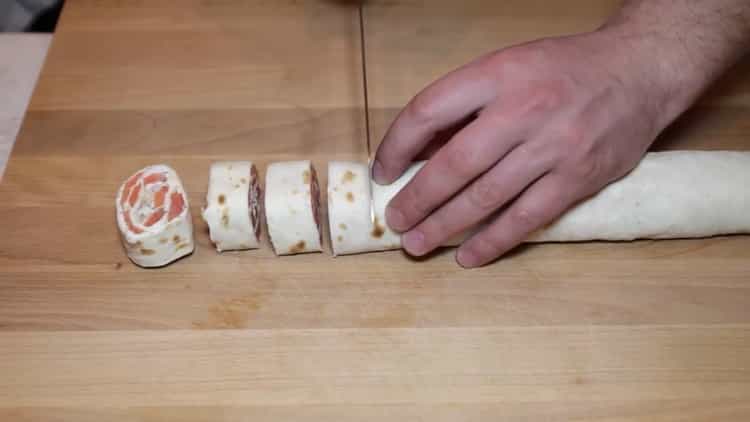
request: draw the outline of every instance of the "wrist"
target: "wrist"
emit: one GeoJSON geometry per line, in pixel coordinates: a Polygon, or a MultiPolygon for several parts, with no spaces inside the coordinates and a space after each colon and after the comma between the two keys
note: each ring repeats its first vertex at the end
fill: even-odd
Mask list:
{"type": "Polygon", "coordinates": [[[670,13],[664,13],[665,2],[659,0],[651,1],[627,1],[623,9],[591,35],[610,46],[606,52],[616,71],[651,100],[662,128],[669,124],[696,101],[705,90],[742,57],[750,47],[750,27],[738,27],[714,16],[730,9],[739,13],[748,13],[749,6],[722,7],[716,6],[716,11],[706,6],[693,9],[684,5],[684,0],[677,1],[670,13]]]}
{"type": "Polygon", "coordinates": [[[679,44],[680,42],[663,37],[659,34],[644,32],[627,24],[608,24],[590,34],[604,47],[604,62],[610,71],[631,94],[638,97],[644,113],[649,113],[654,120],[655,131],[659,132],[670,124],[696,101],[701,94],[715,79],[711,69],[701,63],[693,61],[679,44]]]}

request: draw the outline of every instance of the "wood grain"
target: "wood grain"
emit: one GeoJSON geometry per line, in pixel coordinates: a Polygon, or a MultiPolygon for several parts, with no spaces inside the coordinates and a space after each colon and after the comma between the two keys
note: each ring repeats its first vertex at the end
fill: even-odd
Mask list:
{"type": "Polygon", "coordinates": [[[695,325],[691,327],[667,326],[628,327],[494,328],[380,329],[211,331],[206,332],[182,331],[71,332],[63,337],[56,333],[7,333],[0,335],[5,345],[0,366],[7,379],[0,391],[0,404],[9,401],[20,407],[42,406],[79,407],[95,402],[100,406],[233,406],[361,405],[415,403],[494,403],[508,401],[545,402],[559,400],[574,402],[636,400],[750,400],[748,373],[750,362],[750,325],[716,327],[695,325]]]}
{"type": "MultiPolygon", "coordinates": [[[[413,420],[683,421],[748,420],[750,407],[750,236],[731,236],[700,240],[528,245],[490,267],[469,271],[458,268],[449,249],[417,261],[397,251],[332,259],[324,253],[276,259],[269,250],[216,255],[198,213],[204,199],[210,161],[222,159],[252,159],[263,169],[274,160],[311,158],[325,181],[325,165],[331,159],[365,159],[356,4],[344,1],[146,0],[69,0],[0,190],[0,333],[0,420],[76,421],[413,420]],[[119,183],[136,168],[156,162],[173,164],[186,184],[196,227],[196,253],[162,270],[142,270],[130,264],[122,251],[114,222],[112,200],[119,183]]],[[[466,2],[368,1],[368,59],[375,140],[404,103],[432,79],[482,53],[525,40],[595,28],[618,4],[617,0],[466,2]]],[[[750,136],[750,62],[745,61],[660,139],[658,149],[747,149],[750,136]]]]}

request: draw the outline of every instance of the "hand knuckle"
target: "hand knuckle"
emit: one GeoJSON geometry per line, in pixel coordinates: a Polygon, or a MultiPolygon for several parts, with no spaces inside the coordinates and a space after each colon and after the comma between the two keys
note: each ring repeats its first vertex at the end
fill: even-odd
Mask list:
{"type": "Polygon", "coordinates": [[[505,67],[509,70],[526,72],[530,69],[541,69],[549,65],[556,53],[556,48],[550,44],[547,40],[542,39],[530,44],[522,44],[500,50],[488,57],[487,65],[494,67],[505,67]]]}
{"type": "Polygon", "coordinates": [[[526,103],[523,110],[526,114],[541,113],[548,113],[553,112],[562,108],[570,101],[571,91],[569,87],[569,83],[560,77],[559,79],[553,79],[537,82],[529,87],[526,96],[526,103]]]}
{"type": "Polygon", "coordinates": [[[623,173],[621,169],[624,166],[609,154],[599,148],[591,147],[590,149],[576,153],[569,160],[564,163],[564,173],[574,181],[580,182],[588,186],[596,186],[598,187],[623,173]]]}
{"type": "Polygon", "coordinates": [[[449,172],[459,178],[467,178],[475,176],[473,170],[476,166],[476,159],[470,148],[461,147],[459,148],[453,148],[446,150],[443,158],[444,164],[449,172]]]}
{"type": "Polygon", "coordinates": [[[489,55],[478,63],[482,72],[500,83],[506,78],[516,74],[527,72],[536,60],[533,53],[526,48],[516,46],[497,51],[489,55]]]}
{"type": "Polygon", "coordinates": [[[427,215],[431,210],[428,205],[428,202],[422,193],[422,192],[418,186],[415,186],[406,191],[405,204],[407,205],[402,209],[406,212],[407,216],[413,219],[418,220],[427,215]]]}
{"type": "Polygon", "coordinates": [[[433,215],[420,224],[420,228],[424,236],[425,243],[429,248],[439,246],[446,237],[450,235],[449,230],[450,224],[438,215],[433,215]]]}
{"type": "Polygon", "coordinates": [[[554,149],[548,144],[544,142],[524,142],[516,146],[513,152],[513,154],[528,162],[536,161],[541,163],[545,166],[550,166],[553,164],[555,156],[554,149]]]}
{"type": "Polygon", "coordinates": [[[591,132],[589,125],[576,119],[573,119],[564,124],[560,130],[559,137],[568,149],[568,151],[587,153],[590,148],[589,143],[590,139],[589,135],[591,132]]]}
{"type": "Polygon", "coordinates": [[[435,111],[435,102],[429,94],[423,92],[416,95],[412,100],[407,107],[407,112],[410,119],[418,125],[427,125],[434,119],[435,111]]]}
{"type": "Polygon", "coordinates": [[[534,229],[535,227],[544,223],[544,218],[542,214],[539,210],[529,207],[515,207],[510,210],[510,218],[514,225],[514,226],[522,228],[524,232],[527,232],[534,229]]]}
{"type": "Polygon", "coordinates": [[[575,161],[572,167],[572,172],[576,179],[583,181],[593,181],[599,178],[602,172],[600,160],[595,156],[591,157],[588,157],[584,159],[580,159],[575,161]]]}
{"type": "Polygon", "coordinates": [[[528,45],[518,45],[503,49],[494,54],[492,60],[496,62],[501,62],[505,64],[523,67],[528,67],[537,64],[541,58],[542,50],[528,45]]]}
{"type": "Polygon", "coordinates": [[[559,134],[559,148],[557,149],[559,157],[559,167],[565,175],[575,180],[579,180],[584,181],[601,177],[606,169],[605,161],[600,149],[599,144],[589,133],[590,132],[586,125],[578,122],[568,122],[559,134]]]}
{"type": "Polygon", "coordinates": [[[486,177],[482,177],[472,184],[468,190],[468,200],[472,206],[483,211],[492,211],[502,203],[502,189],[499,183],[494,179],[486,177]]]}

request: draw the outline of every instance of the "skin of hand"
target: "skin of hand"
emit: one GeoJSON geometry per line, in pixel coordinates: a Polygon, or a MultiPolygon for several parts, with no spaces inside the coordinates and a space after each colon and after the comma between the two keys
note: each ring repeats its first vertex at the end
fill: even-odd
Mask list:
{"type": "MultiPolygon", "coordinates": [[[[646,0],[628,2],[621,13],[597,31],[564,37],[539,40],[490,53],[444,76],[414,97],[393,122],[378,150],[373,168],[374,181],[383,185],[394,181],[423,150],[430,147],[435,135],[471,117],[469,122],[431,156],[426,165],[393,199],[385,212],[390,228],[403,233],[403,246],[410,254],[420,256],[430,252],[454,236],[483,222],[482,228],[460,246],[455,257],[463,267],[477,267],[493,261],[554,220],[579,201],[594,194],[635,167],[659,133],[693,102],[704,88],[738,57],[737,48],[727,48],[724,56],[718,51],[709,63],[699,63],[676,46],[684,46],[685,39],[667,34],[648,35],[649,19],[662,2],[665,9],[676,6],[672,1],[646,0]],[[682,65],[692,65],[689,71],[681,72],[682,65]]],[[[717,0],[733,6],[737,0],[717,0]]]]}

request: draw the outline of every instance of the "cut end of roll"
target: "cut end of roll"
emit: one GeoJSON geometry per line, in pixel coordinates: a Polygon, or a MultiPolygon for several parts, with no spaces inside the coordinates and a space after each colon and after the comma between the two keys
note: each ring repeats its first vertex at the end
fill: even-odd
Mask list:
{"type": "Polygon", "coordinates": [[[417,165],[391,185],[383,186],[373,183],[368,166],[363,163],[343,161],[334,161],[329,163],[328,172],[328,215],[332,249],[334,256],[398,249],[401,249],[401,237],[387,226],[385,216],[385,209],[390,200],[413,176],[421,165],[417,165]],[[371,213],[371,202],[375,212],[373,220],[371,213]]]}
{"type": "Polygon", "coordinates": [[[255,165],[248,161],[227,161],[213,163],[210,168],[209,183],[206,198],[206,205],[202,212],[202,216],[209,228],[210,237],[218,252],[233,250],[255,249],[259,247],[259,242],[261,222],[261,205],[262,193],[255,165]]]}
{"type": "Polygon", "coordinates": [[[161,164],[143,168],[132,175],[119,187],[116,198],[116,217],[121,239],[130,260],[141,267],[158,267],[166,265],[193,252],[194,246],[192,223],[186,194],[179,178],[171,167],[161,164]]]}

